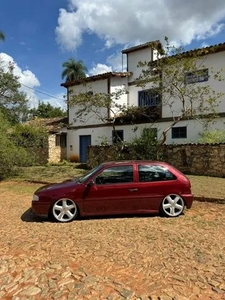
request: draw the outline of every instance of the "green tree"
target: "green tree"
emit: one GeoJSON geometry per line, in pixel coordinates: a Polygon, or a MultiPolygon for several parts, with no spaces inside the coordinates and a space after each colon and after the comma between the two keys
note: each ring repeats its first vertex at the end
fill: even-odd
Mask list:
{"type": "Polygon", "coordinates": [[[36,108],[31,109],[29,112],[30,113],[32,117],[45,118],[63,117],[65,117],[67,116],[67,112],[61,108],[59,107],[55,107],[53,106],[49,103],[45,104],[44,102],[39,102],[38,107],[36,108]]]}
{"type": "Polygon", "coordinates": [[[82,60],[77,61],[72,58],[70,58],[70,59],[62,64],[63,68],[64,68],[62,72],[62,79],[66,78],[65,79],[66,82],[78,80],[80,80],[86,77],[85,71],[86,73],[87,71],[87,69],[82,60]]]}
{"type": "Polygon", "coordinates": [[[21,86],[18,80],[18,77],[13,74],[13,68],[14,68],[12,63],[9,64],[7,72],[3,61],[0,61],[0,110],[8,121],[13,124],[17,123],[26,119],[28,110],[28,102],[27,95],[19,90],[21,86]]]}
{"type": "Polygon", "coordinates": [[[34,124],[27,124],[23,123],[17,124],[12,128],[12,132],[10,133],[10,137],[16,146],[21,147],[26,149],[30,148],[35,149],[46,146],[47,141],[48,133],[46,129],[38,119],[37,120],[34,124]]]}

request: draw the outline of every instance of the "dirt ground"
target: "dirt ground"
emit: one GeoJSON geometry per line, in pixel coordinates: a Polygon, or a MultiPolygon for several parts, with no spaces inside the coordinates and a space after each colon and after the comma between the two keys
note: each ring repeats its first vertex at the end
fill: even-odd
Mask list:
{"type": "Polygon", "coordinates": [[[21,188],[24,183],[20,183],[20,192],[17,193],[17,183],[0,183],[0,276],[0,299],[4,300],[49,299],[71,300],[96,299],[117,300],[121,299],[142,300],[182,300],[189,299],[214,300],[225,299],[225,204],[194,202],[193,207],[181,216],[173,219],[156,216],[143,216],[99,218],[83,219],[66,224],[54,223],[34,217],[29,208],[32,196],[32,191],[38,187],[30,184],[28,193],[21,188]]]}

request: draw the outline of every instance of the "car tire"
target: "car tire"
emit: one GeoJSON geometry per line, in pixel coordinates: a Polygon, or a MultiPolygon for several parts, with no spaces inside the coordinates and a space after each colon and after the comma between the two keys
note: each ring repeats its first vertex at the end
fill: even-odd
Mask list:
{"type": "Polygon", "coordinates": [[[176,217],[182,214],[185,207],[185,203],[182,197],[176,194],[169,194],[162,200],[161,205],[161,209],[160,209],[162,214],[167,217],[176,217]]]}
{"type": "Polygon", "coordinates": [[[63,198],[58,200],[52,205],[52,206],[50,210],[50,214],[54,221],[61,222],[63,223],[70,222],[77,218],[78,214],[78,208],[76,204],[73,200],[67,198],[63,198]]]}

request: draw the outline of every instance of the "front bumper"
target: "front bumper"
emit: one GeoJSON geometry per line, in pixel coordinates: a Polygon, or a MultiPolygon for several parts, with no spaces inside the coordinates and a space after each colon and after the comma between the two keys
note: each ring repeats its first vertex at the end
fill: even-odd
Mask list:
{"type": "Polygon", "coordinates": [[[49,214],[49,212],[50,204],[48,203],[42,203],[39,201],[32,201],[31,204],[31,208],[33,212],[35,215],[40,217],[47,218],[49,214]]]}

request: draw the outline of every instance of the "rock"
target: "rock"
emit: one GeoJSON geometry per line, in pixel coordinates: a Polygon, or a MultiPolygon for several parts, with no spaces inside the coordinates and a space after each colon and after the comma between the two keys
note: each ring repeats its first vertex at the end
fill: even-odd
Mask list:
{"type": "Polygon", "coordinates": [[[32,296],[36,295],[41,292],[41,289],[39,287],[33,286],[31,286],[27,288],[20,293],[22,296],[32,296]]]}
{"type": "Polygon", "coordinates": [[[125,299],[129,299],[134,296],[134,292],[130,290],[126,289],[122,289],[124,290],[120,290],[119,292],[123,298],[124,297],[125,299]]]}

